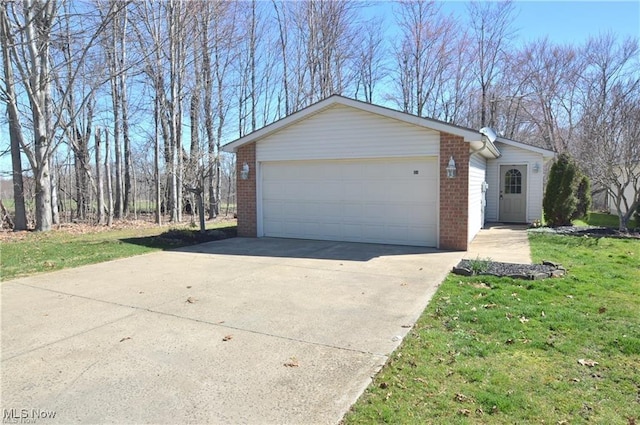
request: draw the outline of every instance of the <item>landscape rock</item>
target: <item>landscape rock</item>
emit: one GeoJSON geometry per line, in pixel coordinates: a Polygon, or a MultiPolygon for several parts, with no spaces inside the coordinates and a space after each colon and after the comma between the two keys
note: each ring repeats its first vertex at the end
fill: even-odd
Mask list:
{"type": "Polygon", "coordinates": [[[453,269],[453,273],[464,276],[471,276],[473,275],[473,271],[470,269],[463,267],[454,267],[453,269]]]}
{"type": "MultiPolygon", "coordinates": [[[[551,276],[547,273],[538,272],[530,275],[530,280],[541,280],[549,277],[551,276]]],[[[553,273],[552,271],[551,273],[553,273]]]]}

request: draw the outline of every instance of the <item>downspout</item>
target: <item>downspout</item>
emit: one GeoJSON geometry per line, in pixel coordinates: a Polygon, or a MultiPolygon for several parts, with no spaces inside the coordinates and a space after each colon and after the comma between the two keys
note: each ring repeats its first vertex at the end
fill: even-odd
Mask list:
{"type": "MultiPolygon", "coordinates": [[[[491,128],[485,127],[479,131],[482,136],[482,146],[477,149],[471,149],[470,153],[470,157],[474,154],[482,151],[486,149],[488,145],[493,146],[495,151],[497,154],[497,158],[501,157],[501,152],[492,144],[497,138],[495,132],[491,128]]],[[[486,193],[488,189],[488,185],[486,180],[482,182],[481,189],[482,194],[481,197],[481,228],[485,228],[486,210],[486,193]]]]}

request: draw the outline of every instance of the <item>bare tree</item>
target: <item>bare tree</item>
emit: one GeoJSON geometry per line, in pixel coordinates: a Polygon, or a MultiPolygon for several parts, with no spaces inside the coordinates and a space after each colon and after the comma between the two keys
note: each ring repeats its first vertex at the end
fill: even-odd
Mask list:
{"type": "Polygon", "coordinates": [[[195,8],[195,3],[191,4],[182,0],[172,0],[165,3],[140,3],[136,9],[134,19],[138,24],[133,28],[137,39],[137,46],[144,60],[144,72],[157,100],[159,129],[163,139],[163,153],[166,172],[168,195],[167,205],[171,222],[180,222],[182,218],[182,180],[184,152],[182,147],[183,133],[183,104],[186,96],[184,82],[188,58],[187,48],[191,43],[192,16],[201,10],[195,8]]]}
{"type": "Polygon", "coordinates": [[[474,65],[473,53],[470,47],[470,38],[467,31],[459,28],[453,36],[451,40],[451,65],[442,81],[443,86],[439,94],[441,99],[439,103],[441,108],[439,116],[442,120],[456,124],[463,125],[467,125],[470,106],[472,79],[470,77],[471,69],[474,65]]]}
{"type": "Polygon", "coordinates": [[[576,156],[595,184],[604,188],[612,199],[618,213],[620,230],[626,230],[630,218],[638,205],[640,189],[640,109],[640,75],[637,71],[640,54],[638,40],[627,39],[619,43],[612,34],[604,34],[594,38],[591,38],[581,51],[585,58],[586,67],[582,70],[580,86],[581,96],[580,106],[583,112],[579,125],[580,143],[576,150],[576,156]]]}
{"type": "Polygon", "coordinates": [[[209,3],[202,16],[206,17],[207,21],[203,23],[203,28],[201,40],[201,51],[203,55],[203,65],[205,69],[205,89],[204,108],[208,150],[207,169],[209,208],[209,218],[214,218],[219,212],[220,188],[220,157],[221,145],[228,114],[231,106],[231,67],[237,56],[234,48],[237,42],[236,25],[236,5],[229,3],[209,3]]]}
{"type": "Polygon", "coordinates": [[[361,21],[360,13],[361,4],[344,0],[328,1],[312,0],[301,2],[278,2],[273,0],[279,36],[278,46],[281,52],[282,68],[282,90],[280,106],[284,103],[284,115],[290,114],[318,100],[334,94],[342,94],[356,86],[358,68],[354,62],[358,60],[358,28],[361,21]]]}
{"type": "Polygon", "coordinates": [[[278,25],[279,45],[281,53],[282,67],[282,89],[283,91],[279,105],[284,101],[284,116],[289,115],[291,111],[289,101],[290,97],[289,90],[289,83],[288,50],[289,46],[288,41],[288,23],[286,7],[288,3],[284,1],[280,2],[276,2],[276,0],[272,0],[278,25]]]}
{"type": "Polygon", "coordinates": [[[421,116],[435,116],[438,111],[439,92],[443,86],[443,79],[447,77],[446,71],[451,65],[451,48],[450,44],[455,28],[453,20],[440,12],[440,5],[434,1],[419,0],[407,2],[399,2],[397,9],[397,20],[402,35],[398,43],[395,47],[395,60],[399,74],[395,82],[403,98],[395,100],[406,112],[421,116]]]}
{"type": "MultiPolygon", "coordinates": [[[[63,136],[71,126],[71,117],[65,112],[66,102],[85,69],[84,66],[89,54],[112,15],[114,9],[110,10],[83,32],[84,41],[81,48],[74,54],[72,68],[67,70],[68,60],[55,61],[54,41],[64,40],[65,16],[58,16],[62,6],[55,0],[24,0],[21,10],[12,2],[5,2],[9,16],[8,35],[4,40],[8,48],[11,64],[19,77],[16,82],[28,100],[28,115],[30,119],[29,133],[33,136],[31,143],[21,136],[22,150],[29,162],[35,178],[36,230],[47,231],[57,219],[56,180],[53,175],[52,165],[55,152],[63,136]],[[53,92],[54,80],[59,82],[55,85],[57,90],[53,92]]],[[[92,90],[88,90],[78,101],[77,111],[82,111],[91,97],[92,90]]],[[[27,116],[27,111],[20,111],[23,116],[27,116]]]]}
{"type": "MultiPolygon", "coordinates": [[[[571,46],[558,46],[551,44],[547,38],[526,44],[519,54],[520,58],[517,65],[512,68],[523,83],[523,91],[526,96],[524,104],[524,109],[527,121],[533,124],[535,137],[530,142],[542,141],[542,147],[560,152],[568,152],[574,136],[575,122],[578,118],[577,85],[581,66],[576,49],[571,46]]],[[[525,137],[520,136],[523,141],[525,137]]]]}
{"type": "Polygon", "coordinates": [[[478,125],[483,126],[491,124],[488,119],[489,102],[496,78],[502,73],[501,63],[509,42],[514,33],[510,26],[513,21],[514,5],[512,0],[500,2],[468,2],[469,22],[471,29],[471,36],[475,46],[473,57],[475,66],[474,73],[480,92],[480,119],[478,125]]]}
{"type": "MultiPolygon", "coordinates": [[[[116,218],[122,218],[128,211],[128,203],[130,187],[130,151],[128,129],[127,102],[126,93],[126,64],[127,46],[126,42],[127,24],[127,9],[126,4],[114,17],[109,28],[109,33],[104,39],[104,48],[107,65],[109,69],[113,122],[113,142],[115,149],[115,209],[114,214],[116,218]],[[124,144],[124,158],[123,155],[123,142],[124,144]]],[[[115,4],[117,0],[108,0],[103,7],[109,9],[115,4]]]]}
{"type": "MultiPolygon", "coordinates": [[[[36,231],[46,231],[51,228],[52,220],[50,166],[50,160],[54,150],[53,136],[50,121],[51,112],[50,61],[51,34],[57,12],[57,5],[55,1],[25,0],[21,16],[14,10],[12,14],[14,21],[9,28],[9,35],[5,41],[8,45],[9,55],[13,60],[13,65],[17,68],[30,105],[33,130],[33,145],[29,145],[21,136],[23,151],[27,157],[34,173],[35,183],[36,217],[36,231]]],[[[11,102],[17,102],[17,99],[7,99],[11,102]]],[[[7,6],[13,7],[13,3],[6,3],[7,6]]]]}
{"type": "Polygon", "coordinates": [[[368,103],[373,103],[374,93],[376,86],[382,79],[386,71],[386,67],[384,62],[385,50],[383,35],[382,21],[378,20],[372,20],[366,24],[361,35],[360,33],[361,40],[357,53],[356,67],[357,79],[355,97],[359,99],[361,90],[364,101],[368,103]]]}

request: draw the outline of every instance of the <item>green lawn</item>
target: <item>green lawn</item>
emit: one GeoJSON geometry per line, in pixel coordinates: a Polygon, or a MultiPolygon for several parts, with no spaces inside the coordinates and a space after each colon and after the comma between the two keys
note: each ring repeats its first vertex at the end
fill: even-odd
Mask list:
{"type": "MultiPolygon", "coordinates": [[[[180,228],[155,227],[114,230],[81,234],[72,234],[64,230],[45,232],[27,232],[22,240],[2,241],[0,261],[0,280],[6,280],[21,276],[90,264],[166,249],[176,248],[218,238],[220,237],[209,232],[201,238],[197,230],[184,225],[180,228]]],[[[207,223],[207,229],[216,229],[232,235],[235,230],[235,222],[222,222],[207,223]]]]}
{"type": "MultiPolygon", "coordinates": [[[[576,220],[574,222],[575,225],[582,226],[591,225],[589,226],[594,226],[611,227],[617,229],[619,226],[619,219],[617,215],[613,214],[591,212],[588,219],[576,220]]],[[[634,228],[639,226],[634,219],[631,219],[628,224],[629,228],[634,228]]]]}
{"type": "Polygon", "coordinates": [[[534,261],[547,259],[563,263],[569,270],[567,277],[538,281],[522,281],[505,278],[449,276],[441,286],[418,322],[369,388],[344,419],[345,424],[391,423],[396,424],[517,424],[533,423],[538,424],[634,424],[640,421],[640,243],[636,240],[600,239],[542,234],[529,234],[534,261]]]}

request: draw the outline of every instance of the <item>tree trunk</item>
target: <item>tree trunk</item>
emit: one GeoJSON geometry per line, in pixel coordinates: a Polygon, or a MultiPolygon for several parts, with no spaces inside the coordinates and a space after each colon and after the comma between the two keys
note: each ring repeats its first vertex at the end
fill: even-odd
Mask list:
{"type": "Polygon", "coordinates": [[[76,182],[75,186],[76,208],[76,216],[79,220],[83,220],[85,217],[85,195],[83,191],[84,189],[82,182],[82,170],[81,161],[79,157],[80,155],[78,151],[74,149],[74,164],[75,180],[76,182]]]}
{"type": "Polygon", "coordinates": [[[161,198],[160,171],[160,147],[159,110],[159,101],[157,93],[156,93],[154,105],[154,128],[155,132],[154,155],[154,174],[155,200],[156,204],[155,217],[156,224],[161,225],[162,223],[161,198]]]}
{"type": "Polygon", "coordinates": [[[95,164],[96,170],[97,202],[97,221],[99,225],[103,225],[105,221],[105,215],[103,178],[101,158],[101,139],[100,128],[97,128],[95,134],[95,164]]]}
{"type": "Polygon", "coordinates": [[[110,154],[109,133],[105,131],[105,159],[104,163],[105,171],[106,182],[107,196],[107,225],[111,228],[113,221],[113,212],[114,208],[113,201],[113,197],[112,178],[110,162],[110,154]]]}
{"type": "Polygon", "coordinates": [[[46,155],[47,146],[46,141],[46,136],[36,133],[35,137],[37,141],[35,152],[37,164],[40,164],[34,169],[35,185],[36,222],[35,231],[47,231],[51,229],[52,223],[51,192],[51,184],[49,168],[49,161],[46,155]]]}
{"type": "Polygon", "coordinates": [[[15,216],[13,222],[13,231],[27,230],[27,222],[24,195],[24,186],[20,147],[24,142],[22,139],[22,135],[16,101],[13,71],[10,61],[8,45],[8,18],[6,12],[6,5],[3,1],[0,5],[0,36],[2,48],[3,64],[5,80],[5,86],[7,101],[7,111],[9,128],[10,144],[12,163],[12,172],[13,194],[15,212],[15,216]]]}
{"type": "Polygon", "coordinates": [[[123,214],[128,216],[132,185],[131,180],[132,164],[128,115],[128,106],[127,87],[126,82],[127,74],[125,70],[127,66],[126,62],[127,54],[126,37],[128,17],[127,16],[127,7],[124,7],[122,14],[122,26],[118,27],[120,31],[119,38],[120,50],[119,48],[120,56],[118,59],[120,61],[119,70],[120,74],[118,77],[120,98],[121,97],[122,128],[124,147],[124,183],[123,206],[123,214]]]}
{"type": "Polygon", "coordinates": [[[123,204],[124,200],[123,195],[123,180],[122,147],[120,141],[120,131],[119,126],[114,128],[115,162],[115,210],[114,212],[115,218],[119,219],[123,217],[123,204]]]}
{"type": "Polygon", "coordinates": [[[203,56],[204,82],[204,106],[205,128],[207,139],[207,172],[209,208],[209,213],[208,218],[211,219],[215,218],[215,187],[214,183],[215,163],[215,142],[213,118],[213,111],[211,105],[213,93],[213,78],[211,72],[211,66],[210,57],[208,49],[208,40],[206,37],[208,29],[206,21],[203,26],[203,56]]]}
{"type": "Polygon", "coordinates": [[[121,141],[122,117],[122,97],[120,79],[118,74],[122,72],[120,60],[121,56],[119,53],[121,34],[120,17],[115,17],[113,21],[113,26],[110,49],[107,54],[107,59],[109,63],[111,74],[110,78],[113,115],[113,135],[115,151],[115,211],[112,212],[115,218],[119,219],[123,217],[124,210],[122,150],[121,141]]]}
{"type": "MultiPolygon", "coordinates": [[[[29,22],[26,28],[30,62],[29,85],[31,89],[28,93],[32,111],[35,158],[33,166],[35,181],[36,231],[50,231],[54,218],[52,204],[52,184],[50,170],[53,149],[50,145],[49,133],[50,103],[50,65],[49,61],[50,33],[54,13],[52,5],[25,1],[24,5],[25,19],[29,22]]],[[[57,205],[55,209],[57,218],[57,205]]]]}

